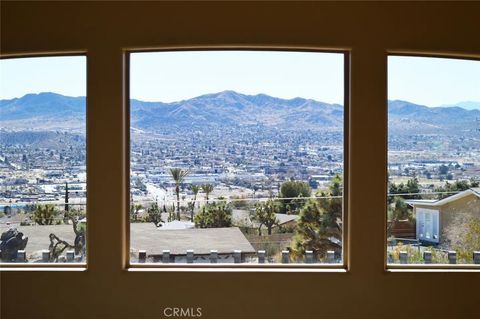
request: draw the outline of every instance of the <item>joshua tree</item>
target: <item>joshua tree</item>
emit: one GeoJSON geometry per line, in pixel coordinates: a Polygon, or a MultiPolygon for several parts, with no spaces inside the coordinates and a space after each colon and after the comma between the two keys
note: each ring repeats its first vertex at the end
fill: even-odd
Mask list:
{"type": "Polygon", "coordinates": [[[211,184],[203,184],[201,187],[204,192],[205,192],[206,196],[206,202],[207,204],[209,199],[209,195],[213,190],[214,186],[211,184]]]}
{"type": "Polygon", "coordinates": [[[258,222],[259,226],[258,228],[259,236],[262,236],[261,227],[263,226],[267,227],[268,235],[271,235],[273,226],[278,225],[279,221],[276,216],[276,214],[279,210],[279,203],[277,203],[271,199],[264,203],[260,203],[256,206],[254,215],[252,217],[253,220],[258,222]]]}
{"type": "Polygon", "coordinates": [[[170,171],[171,175],[175,182],[175,189],[177,200],[177,219],[180,220],[180,194],[179,196],[180,190],[180,186],[183,182],[185,178],[189,173],[189,171],[188,170],[184,170],[180,168],[171,168],[170,171]]]}
{"type": "Polygon", "coordinates": [[[130,220],[131,222],[135,222],[138,221],[138,215],[140,211],[143,207],[141,204],[133,204],[131,205],[130,214],[130,220]]]}
{"type": "Polygon", "coordinates": [[[161,210],[159,207],[157,202],[155,201],[147,210],[148,216],[148,220],[153,223],[157,227],[161,227],[162,222],[163,222],[161,214],[161,210]]]}
{"type": "Polygon", "coordinates": [[[201,228],[211,228],[232,227],[232,210],[229,206],[225,201],[221,201],[217,203],[206,204],[202,207],[201,211],[195,216],[194,220],[196,227],[201,228]]]}
{"type": "Polygon", "coordinates": [[[40,225],[51,225],[55,222],[55,218],[57,217],[59,213],[53,204],[47,204],[45,205],[37,205],[33,214],[33,218],[36,223],[40,225]]]}
{"type": "Polygon", "coordinates": [[[194,194],[193,203],[192,201],[191,208],[191,221],[193,221],[194,215],[194,210],[197,197],[198,191],[199,193],[200,187],[197,185],[192,185],[191,189],[194,194]]]}
{"type": "Polygon", "coordinates": [[[74,209],[66,213],[66,218],[72,222],[73,230],[75,234],[75,238],[73,244],[59,238],[59,237],[52,233],[49,235],[50,243],[49,247],[50,253],[50,261],[57,261],[62,252],[69,248],[73,248],[76,255],[80,254],[83,256],[85,255],[86,241],[86,225],[79,222],[81,218],[85,214],[81,212],[74,209]]]}

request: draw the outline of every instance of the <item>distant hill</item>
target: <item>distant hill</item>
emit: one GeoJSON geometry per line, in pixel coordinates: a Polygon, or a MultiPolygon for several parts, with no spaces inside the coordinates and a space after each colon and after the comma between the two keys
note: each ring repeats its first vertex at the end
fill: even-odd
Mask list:
{"type": "Polygon", "coordinates": [[[65,145],[85,145],[85,135],[73,134],[68,132],[50,131],[34,131],[30,130],[14,131],[6,131],[0,130],[0,144],[5,145],[33,145],[36,147],[41,148],[60,149],[65,148],[65,145]]]}
{"type": "Polygon", "coordinates": [[[446,104],[439,106],[442,107],[453,107],[455,106],[460,107],[467,110],[480,110],[480,102],[476,101],[463,101],[453,104],[446,104]]]}
{"type": "Polygon", "coordinates": [[[73,130],[83,134],[85,130],[85,116],[86,114],[85,97],[71,97],[53,93],[47,92],[36,94],[28,94],[20,98],[16,98],[8,100],[0,100],[0,128],[13,129],[43,129],[47,130],[64,129],[73,130]]]}
{"type": "Polygon", "coordinates": [[[204,95],[187,100],[171,103],[149,103],[133,100],[131,104],[132,112],[132,126],[143,129],[154,129],[159,125],[168,125],[172,124],[193,126],[204,125],[251,125],[260,124],[268,126],[314,128],[321,127],[325,129],[337,129],[342,127],[343,119],[343,106],[336,104],[329,104],[308,99],[298,98],[288,100],[277,98],[262,94],[256,95],[244,95],[230,90],[217,93],[204,95]]]}
{"type": "Polygon", "coordinates": [[[395,100],[389,102],[389,129],[396,132],[403,133],[410,133],[414,132],[419,133],[455,133],[458,131],[471,131],[475,130],[476,122],[476,118],[480,118],[480,110],[469,110],[459,107],[428,107],[411,103],[405,101],[395,100]]]}
{"type": "MultiPolygon", "coordinates": [[[[188,127],[218,125],[262,125],[290,129],[342,130],[343,126],[343,105],[331,104],[303,98],[281,99],[263,94],[247,95],[231,91],[224,91],[219,93],[207,94],[186,100],[170,103],[131,100],[131,118],[132,128],[148,131],[171,125],[188,127]]],[[[0,128],[9,129],[32,129],[85,131],[85,97],[70,97],[52,93],[41,93],[39,94],[28,94],[22,97],[9,100],[0,100],[0,128]]],[[[447,132],[454,130],[474,130],[476,118],[480,118],[480,110],[469,110],[459,107],[428,107],[404,101],[389,101],[389,129],[396,132],[415,133],[447,132]]]]}

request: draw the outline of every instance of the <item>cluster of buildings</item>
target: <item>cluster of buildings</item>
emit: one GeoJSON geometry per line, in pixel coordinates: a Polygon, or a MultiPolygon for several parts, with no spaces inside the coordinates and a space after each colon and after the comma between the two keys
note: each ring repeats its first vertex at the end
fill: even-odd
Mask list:
{"type": "MultiPolygon", "coordinates": [[[[277,194],[282,183],[287,180],[307,181],[313,189],[326,187],[335,174],[343,174],[343,132],[299,130],[252,125],[239,127],[232,126],[210,127],[181,127],[169,126],[151,133],[132,129],[131,158],[131,192],[133,202],[163,202],[171,205],[176,202],[175,183],[170,173],[170,168],[181,168],[190,172],[181,185],[182,205],[186,207],[194,198],[190,185],[212,184],[214,188],[211,198],[222,196],[229,200],[266,198],[277,194]]],[[[86,203],[86,151],[84,141],[53,147],[40,147],[34,144],[0,144],[0,210],[8,215],[31,204],[42,203],[64,204],[65,199],[65,187],[67,182],[69,189],[69,203],[86,203]]],[[[391,181],[403,181],[414,176],[423,179],[421,192],[429,191],[433,184],[449,180],[478,178],[480,174],[480,148],[476,139],[466,144],[455,136],[447,137],[443,136],[392,136],[389,141],[389,170],[391,181]]],[[[415,239],[436,244],[441,243],[441,230],[448,224],[452,214],[462,209],[480,214],[479,189],[472,189],[441,200],[411,200],[407,203],[413,208],[416,218],[415,239]],[[467,202],[469,208],[457,208],[467,202]]],[[[248,220],[248,214],[248,210],[235,210],[234,220],[248,220]]],[[[284,224],[295,223],[296,219],[289,216],[278,216],[284,224]]],[[[199,192],[197,199],[197,208],[206,198],[206,194],[199,192]]],[[[138,230],[150,226],[134,226],[138,230]]],[[[196,230],[182,230],[193,234],[196,230]]],[[[156,244],[149,250],[155,250],[156,244]]]]}
{"type": "Polygon", "coordinates": [[[155,133],[149,132],[132,131],[131,160],[132,193],[141,196],[142,184],[151,183],[166,189],[173,187],[174,182],[169,173],[170,168],[178,167],[191,171],[183,183],[188,184],[212,184],[218,187],[247,189],[266,194],[276,194],[281,184],[289,179],[308,181],[313,189],[325,186],[334,175],[343,172],[343,136],[341,132],[328,132],[282,129],[252,125],[239,127],[224,126],[220,127],[190,128],[178,127],[162,130],[155,133]]]}
{"type": "Polygon", "coordinates": [[[74,203],[86,203],[86,167],[85,163],[86,151],[84,143],[69,145],[64,145],[60,148],[43,148],[33,144],[0,144],[0,211],[21,209],[28,205],[39,203],[46,203],[59,204],[64,203],[66,182],[68,183],[69,191],[69,202],[74,203]]]}
{"type": "Polygon", "coordinates": [[[452,132],[452,135],[440,134],[390,134],[388,144],[388,171],[393,182],[397,179],[402,181],[406,178],[416,177],[424,180],[424,184],[433,184],[438,187],[446,181],[480,179],[480,140],[479,136],[468,132],[452,132]]]}

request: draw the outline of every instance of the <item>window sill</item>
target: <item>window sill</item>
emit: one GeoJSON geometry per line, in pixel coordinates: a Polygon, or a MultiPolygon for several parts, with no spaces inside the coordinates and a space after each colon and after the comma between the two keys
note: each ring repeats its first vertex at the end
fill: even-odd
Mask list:
{"type": "Polygon", "coordinates": [[[133,272],[283,272],[306,273],[316,272],[331,273],[346,273],[348,272],[343,265],[317,265],[317,266],[298,264],[280,265],[266,265],[260,266],[256,264],[254,265],[234,265],[230,264],[198,265],[193,266],[185,264],[181,265],[174,265],[138,264],[129,266],[126,271],[133,272]]]}
{"type": "Polygon", "coordinates": [[[81,272],[87,270],[87,263],[57,264],[53,263],[37,263],[33,264],[21,263],[5,263],[0,265],[0,272],[7,271],[45,271],[49,272],[64,271],[70,271],[81,272]]]}
{"type": "Polygon", "coordinates": [[[430,264],[426,265],[418,264],[414,264],[410,265],[387,265],[386,272],[396,273],[403,272],[413,272],[424,273],[429,272],[433,273],[442,272],[480,272],[480,265],[464,264],[457,264],[453,265],[445,264],[440,264],[434,265],[430,264]]]}

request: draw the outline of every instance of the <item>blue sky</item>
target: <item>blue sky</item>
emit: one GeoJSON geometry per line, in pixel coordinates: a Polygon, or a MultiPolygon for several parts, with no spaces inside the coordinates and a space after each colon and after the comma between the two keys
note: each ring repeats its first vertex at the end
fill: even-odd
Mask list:
{"type": "Polygon", "coordinates": [[[391,56],[388,59],[389,72],[388,77],[388,96],[390,100],[405,100],[419,104],[430,106],[439,106],[447,104],[452,104],[463,101],[475,101],[480,102],[480,61],[457,59],[391,56]]]}
{"type": "Polygon", "coordinates": [[[0,99],[9,99],[22,96],[28,93],[53,92],[70,96],[86,96],[86,57],[82,56],[69,56],[67,57],[52,57],[24,58],[4,59],[0,60],[0,99]]]}
{"type": "MultiPolygon", "coordinates": [[[[142,100],[171,102],[229,89],[248,94],[263,93],[282,98],[304,97],[331,103],[343,103],[343,58],[342,54],[326,53],[244,51],[198,51],[196,52],[164,52],[131,54],[131,97],[142,100]]],[[[390,56],[389,60],[389,99],[401,99],[424,105],[433,106],[456,103],[462,101],[480,101],[480,61],[450,59],[390,56]]],[[[86,57],[51,57],[8,59],[0,60],[0,99],[20,97],[28,93],[36,93],[49,91],[72,96],[84,96],[86,92],[86,57]]]]}
{"type": "Polygon", "coordinates": [[[292,98],[299,97],[310,98],[326,102],[343,104],[343,55],[330,53],[235,51],[204,51],[202,52],[172,52],[142,53],[132,54],[131,61],[131,97],[151,101],[161,101],[168,102],[191,98],[202,94],[230,90],[252,95],[262,93],[281,98],[292,98]]]}

